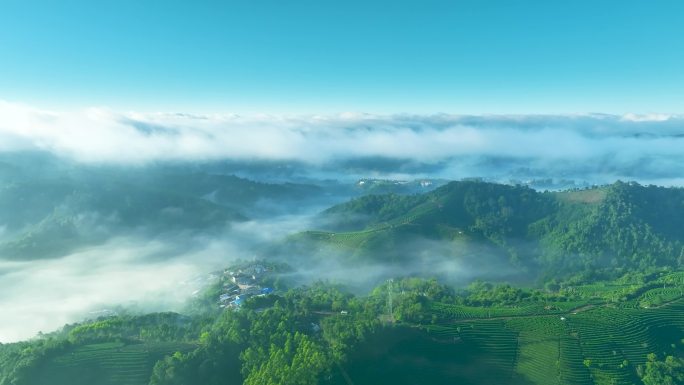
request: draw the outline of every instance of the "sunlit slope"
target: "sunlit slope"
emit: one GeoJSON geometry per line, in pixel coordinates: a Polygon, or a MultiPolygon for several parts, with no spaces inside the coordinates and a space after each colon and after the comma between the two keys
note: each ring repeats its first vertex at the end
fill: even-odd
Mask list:
{"type": "MultiPolygon", "coordinates": [[[[402,322],[403,328],[373,337],[358,349],[344,369],[354,384],[371,384],[382,380],[397,384],[410,384],[414,383],[492,385],[504,383],[519,385],[641,385],[637,372],[638,365],[645,365],[647,354],[676,355],[684,353],[684,299],[680,296],[656,308],[627,308],[611,303],[575,304],[549,309],[543,307],[519,308],[472,308],[479,310],[462,313],[436,303],[424,309],[423,323],[402,322]]],[[[340,375],[335,384],[345,384],[344,379],[340,375]]]]}
{"type": "Polygon", "coordinates": [[[453,182],[427,194],[405,196],[393,195],[374,195],[362,197],[326,210],[321,216],[321,222],[326,230],[305,232],[292,236],[289,240],[289,246],[298,247],[300,254],[318,254],[322,257],[338,252],[342,258],[350,258],[355,261],[376,262],[393,261],[397,262],[416,261],[416,258],[449,257],[471,259],[486,258],[495,261],[509,261],[515,259],[516,250],[511,242],[525,241],[525,228],[548,212],[553,200],[528,188],[477,182],[453,182]]]}
{"type": "Polygon", "coordinates": [[[33,385],[89,385],[93,384],[106,385],[147,385],[155,363],[164,357],[178,351],[186,351],[192,349],[192,345],[177,343],[152,343],[126,344],[119,342],[104,343],[83,345],[75,348],[69,349],[62,354],[49,359],[34,371],[34,377],[28,381],[33,385]]]}
{"type": "Polygon", "coordinates": [[[681,357],[684,352],[684,272],[663,269],[650,274],[633,273],[616,280],[572,284],[561,289],[521,289],[506,285],[472,284],[466,291],[456,290],[431,279],[401,278],[384,283],[362,297],[342,292],[325,282],[294,288],[265,301],[260,296],[246,302],[240,310],[219,310],[216,303],[194,317],[165,313],[136,316],[115,316],[68,326],[63,330],[28,342],[0,345],[0,384],[32,385],[55,384],[190,384],[194,383],[227,384],[240,382],[247,370],[265,370],[270,374],[293,367],[278,354],[262,354],[270,350],[286,349],[293,341],[276,344],[271,336],[289,332],[325,349],[309,351],[327,367],[302,364],[295,373],[316,373],[307,384],[449,384],[492,385],[504,383],[515,385],[640,385],[639,377],[648,355],[681,357]]]}
{"type": "Polygon", "coordinates": [[[355,260],[404,260],[416,257],[422,241],[433,241],[447,244],[448,255],[456,257],[473,254],[474,249],[480,254],[496,255],[514,265],[545,271],[552,269],[575,272],[605,268],[620,269],[637,269],[652,266],[678,266],[684,264],[684,234],[680,230],[684,225],[684,190],[618,182],[612,185],[585,190],[558,192],[539,192],[523,186],[511,186],[472,181],[450,183],[429,193],[409,196],[387,195],[365,196],[328,209],[321,215],[322,231],[312,231],[298,234],[290,238],[289,242],[314,255],[319,251],[337,250],[355,260]]]}

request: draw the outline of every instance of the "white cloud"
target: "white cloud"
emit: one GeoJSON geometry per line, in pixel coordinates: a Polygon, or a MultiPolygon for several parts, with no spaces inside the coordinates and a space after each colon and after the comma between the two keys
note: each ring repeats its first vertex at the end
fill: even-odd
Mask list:
{"type": "Polygon", "coordinates": [[[40,331],[51,332],[67,324],[94,317],[91,313],[121,305],[134,310],[150,311],[178,311],[201,285],[206,284],[209,272],[223,269],[236,260],[254,258],[254,245],[264,244],[304,228],[310,219],[308,215],[271,218],[264,221],[253,220],[234,224],[232,230],[217,237],[179,233],[151,238],[111,234],[106,242],[59,258],[24,261],[0,260],[0,308],[2,312],[0,319],[0,344],[32,338],[40,331]]]}
{"type": "Polygon", "coordinates": [[[684,144],[684,117],[668,115],[591,115],[469,116],[441,115],[423,116],[405,115],[383,116],[350,113],[330,116],[216,115],[200,115],[157,113],[120,113],[104,109],[89,109],[78,112],[45,111],[29,106],[0,101],[0,151],[23,149],[39,149],[82,162],[142,164],[152,161],[237,160],[294,160],[317,165],[349,159],[378,158],[402,159],[425,163],[454,165],[454,159],[507,158],[529,163],[530,168],[563,163],[598,173],[610,170],[615,176],[630,175],[635,162],[651,165],[657,159],[667,158],[669,164],[684,165],[684,156],[680,155],[684,144]]]}
{"type": "Polygon", "coordinates": [[[204,274],[227,263],[227,254],[231,248],[211,242],[205,249],[181,255],[171,247],[158,241],[112,238],[106,244],[57,259],[24,262],[0,261],[0,307],[4,315],[0,318],[0,342],[4,343],[34,337],[38,331],[50,332],[68,323],[84,319],[93,311],[108,309],[115,305],[133,305],[151,310],[160,309],[166,310],[178,308],[197,287],[184,283],[190,278],[199,274],[204,274]],[[161,253],[166,257],[161,259],[153,257],[161,253]]]}

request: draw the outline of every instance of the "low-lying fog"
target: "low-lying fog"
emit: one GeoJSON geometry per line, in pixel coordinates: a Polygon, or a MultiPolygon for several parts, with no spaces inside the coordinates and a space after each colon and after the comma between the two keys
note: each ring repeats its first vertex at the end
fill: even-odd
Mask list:
{"type": "Polygon", "coordinates": [[[258,244],[281,238],[288,232],[302,229],[307,223],[308,216],[283,216],[267,221],[249,221],[233,224],[223,236],[212,238],[181,233],[164,235],[153,239],[144,239],[134,236],[114,236],[103,244],[89,247],[59,258],[23,261],[0,260],[0,342],[5,343],[32,338],[39,332],[54,331],[65,324],[96,317],[106,310],[110,311],[120,306],[136,311],[156,311],[179,310],[188,298],[210,281],[209,273],[226,267],[236,260],[253,258],[252,248],[258,244]]]}
{"type": "Polygon", "coordinates": [[[113,239],[103,245],[90,248],[61,258],[37,261],[17,262],[0,261],[0,307],[3,313],[0,319],[0,342],[8,342],[31,338],[39,331],[50,332],[65,324],[97,315],[93,312],[109,309],[117,305],[131,305],[152,309],[175,309],[196,288],[184,283],[195,275],[206,273],[208,269],[218,266],[221,251],[216,249],[204,250],[185,255],[174,255],[173,251],[161,242],[132,239],[113,239]],[[158,255],[166,255],[163,259],[158,255]]]}
{"type": "MultiPolygon", "coordinates": [[[[2,313],[0,320],[0,342],[6,343],[32,338],[39,332],[50,332],[58,329],[65,324],[93,318],[119,308],[135,311],[168,311],[181,310],[185,302],[205,285],[212,282],[211,272],[221,270],[237,260],[248,260],[261,256],[260,246],[281,240],[289,234],[316,226],[312,220],[314,213],[303,215],[280,216],[265,220],[239,222],[230,224],[222,235],[209,237],[181,232],[161,235],[152,239],[135,236],[113,236],[102,244],[88,247],[59,258],[24,261],[0,261],[0,306],[2,313]]],[[[514,276],[515,272],[501,262],[487,256],[486,252],[470,245],[468,254],[454,259],[454,244],[417,239],[407,246],[412,256],[410,263],[350,263],[349,255],[338,249],[318,249],[315,256],[293,254],[268,256],[295,266],[295,271],[287,274],[288,281],[304,284],[324,280],[345,285],[351,290],[363,294],[387,278],[415,275],[436,276],[452,284],[465,283],[476,277],[507,278],[514,276]]]]}
{"type": "MultiPolygon", "coordinates": [[[[92,219],[127,209],[128,221],[111,214],[111,223],[92,233],[91,241],[59,257],[26,260],[16,253],[0,256],[0,342],[30,338],[40,331],[48,332],[119,304],[147,310],[175,310],[196,290],[197,278],[228,265],[234,260],[254,258],[253,247],[311,227],[311,216],[325,207],[349,198],[351,189],[344,189],[360,178],[417,179],[427,178],[449,180],[474,177],[503,182],[516,181],[528,182],[535,188],[560,188],[614,182],[617,178],[666,185],[683,185],[684,116],[588,115],[503,116],[411,115],[379,116],[361,114],[299,117],[122,113],[99,108],[70,112],[45,111],[35,107],[0,101],[0,192],[7,192],[0,204],[0,243],[25,232],[28,236],[88,233],[86,224],[71,220],[72,210],[93,210],[92,219]],[[156,181],[142,188],[149,164],[160,173],[173,166],[207,175],[236,175],[264,182],[294,182],[315,184],[308,192],[321,190],[321,200],[313,195],[295,199],[300,190],[290,189],[289,203],[302,206],[280,212],[281,200],[269,194],[267,204],[242,209],[240,202],[231,207],[248,220],[233,223],[224,230],[210,219],[231,214],[194,201],[187,211],[157,211],[155,230],[136,232],[136,226],[145,226],[145,218],[134,217],[149,204],[179,204],[188,201],[174,194],[174,180],[161,188],[167,193],[163,201],[147,194],[156,181]],[[167,218],[169,213],[196,213],[199,229],[167,218]],[[90,181],[89,189],[78,191],[79,180],[90,181]],[[128,198],[129,186],[140,188],[128,198]],[[114,206],[106,208],[107,202],[120,198],[114,206]],[[130,171],[138,179],[125,179],[130,171]],[[13,154],[32,153],[27,158],[13,154]],[[117,224],[117,231],[106,232],[117,224]]],[[[421,245],[415,252],[417,264],[401,268],[382,266],[348,268],[337,263],[334,256],[318,265],[307,266],[296,273],[301,280],[342,279],[354,286],[405,273],[443,273],[455,280],[468,279],[485,271],[506,276],[509,272],[488,264],[456,265],[441,258],[444,245],[421,245]]],[[[204,191],[199,200],[211,201],[213,191],[204,191]]],[[[298,256],[278,256],[288,261],[298,256]]]]}

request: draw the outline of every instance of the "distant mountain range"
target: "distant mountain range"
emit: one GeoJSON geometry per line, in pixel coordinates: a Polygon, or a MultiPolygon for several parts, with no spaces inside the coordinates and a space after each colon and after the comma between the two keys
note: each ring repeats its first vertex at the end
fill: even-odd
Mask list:
{"type": "Polygon", "coordinates": [[[25,179],[19,171],[0,175],[0,258],[23,259],[47,258],[63,255],[80,247],[101,242],[112,236],[134,233],[153,236],[176,231],[217,233],[225,229],[230,223],[246,220],[263,211],[260,205],[272,202],[270,207],[296,205],[321,194],[321,189],[313,185],[260,183],[233,176],[213,175],[198,171],[146,169],[126,172],[115,169],[98,169],[77,168],[66,170],[56,170],[53,174],[25,179]]]}
{"type": "Polygon", "coordinates": [[[277,216],[307,213],[356,196],[377,192],[389,192],[406,194],[433,189],[432,182],[419,181],[403,182],[370,179],[363,182],[318,181],[314,183],[266,183],[221,173],[220,165],[150,165],[124,169],[119,167],[77,164],[40,154],[4,155],[0,155],[0,259],[34,259],[58,257],[83,247],[101,243],[114,236],[135,234],[150,237],[177,232],[202,234],[220,237],[232,223],[255,219],[267,220],[277,216]]]}

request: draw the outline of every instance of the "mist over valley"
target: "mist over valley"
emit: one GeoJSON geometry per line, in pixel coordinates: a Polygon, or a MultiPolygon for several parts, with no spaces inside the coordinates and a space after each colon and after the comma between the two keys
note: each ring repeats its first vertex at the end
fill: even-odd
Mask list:
{"type": "Polygon", "coordinates": [[[345,285],[350,290],[360,294],[393,277],[434,277],[461,288],[478,279],[535,286],[549,278],[560,279],[591,270],[600,276],[609,268],[625,272],[640,266],[630,252],[666,253],[653,262],[661,266],[677,266],[682,240],[677,232],[652,221],[661,210],[676,228],[681,212],[679,188],[642,187],[632,182],[589,187],[587,181],[539,176],[520,181],[513,174],[504,185],[496,175],[475,176],[456,183],[443,178],[444,168],[437,168],[434,178],[422,167],[407,174],[406,161],[359,158],[353,161],[355,172],[350,175],[344,165],[333,175],[323,167],[282,160],[169,161],[158,160],[136,165],[68,159],[61,154],[34,151],[4,151],[0,158],[0,205],[2,212],[0,239],[0,288],[6,293],[1,302],[6,312],[1,326],[3,342],[25,339],[95,315],[103,309],[129,308],[133,311],[180,310],[199,289],[183,284],[195,276],[204,277],[237,261],[268,260],[289,264],[294,270],[289,277],[299,284],[327,281],[345,285]],[[626,220],[639,228],[652,229],[654,239],[640,245],[623,238],[617,242],[601,240],[597,232],[618,233],[623,230],[603,223],[616,203],[636,207],[626,220]],[[582,226],[582,232],[567,231],[582,226]]]}

